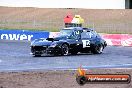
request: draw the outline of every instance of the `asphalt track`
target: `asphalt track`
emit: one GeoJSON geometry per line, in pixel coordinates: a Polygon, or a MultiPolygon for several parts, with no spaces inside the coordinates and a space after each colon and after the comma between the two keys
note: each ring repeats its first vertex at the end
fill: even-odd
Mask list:
{"type": "Polygon", "coordinates": [[[30,42],[24,41],[14,41],[4,40],[0,40],[0,71],[20,71],[37,70],[64,70],[71,69],[69,70],[75,69],[82,65],[85,68],[132,68],[132,47],[114,46],[107,46],[102,54],[98,55],[88,54],[83,54],[64,56],[54,56],[56,57],[51,56],[33,57],[30,54],[30,42]]]}

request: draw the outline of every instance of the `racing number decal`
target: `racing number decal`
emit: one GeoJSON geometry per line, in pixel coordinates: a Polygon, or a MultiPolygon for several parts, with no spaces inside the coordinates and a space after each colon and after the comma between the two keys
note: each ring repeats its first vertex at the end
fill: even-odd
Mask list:
{"type": "Polygon", "coordinates": [[[86,46],[89,46],[90,45],[90,41],[88,41],[90,40],[86,41],[86,46]]]}
{"type": "Polygon", "coordinates": [[[82,40],[83,44],[83,48],[88,47],[90,47],[90,41],[88,40],[82,40]]]}

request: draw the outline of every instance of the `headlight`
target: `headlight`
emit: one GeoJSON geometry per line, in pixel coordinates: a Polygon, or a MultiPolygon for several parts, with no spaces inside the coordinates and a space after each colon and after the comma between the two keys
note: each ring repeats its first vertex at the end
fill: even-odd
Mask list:
{"type": "Polygon", "coordinates": [[[58,44],[54,43],[49,46],[51,47],[56,47],[57,45],[58,44]]]}

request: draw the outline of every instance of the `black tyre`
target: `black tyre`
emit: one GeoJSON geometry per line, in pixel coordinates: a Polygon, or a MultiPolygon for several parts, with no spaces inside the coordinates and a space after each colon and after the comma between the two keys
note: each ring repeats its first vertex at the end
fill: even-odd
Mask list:
{"type": "Polygon", "coordinates": [[[69,48],[68,44],[63,44],[61,47],[62,52],[61,55],[68,55],[69,53],[69,48]]]}
{"type": "Polygon", "coordinates": [[[103,45],[96,45],[92,52],[95,54],[101,54],[102,53],[104,48],[103,45]]]}
{"type": "Polygon", "coordinates": [[[72,50],[71,55],[77,55],[78,51],[73,51],[72,50]]]}
{"type": "Polygon", "coordinates": [[[51,55],[55,56],[59,56],[61,54],[55,53],[51,55]]]}
{"type": "Polygon", "coordinates": [[[41,55],[34,55],[34,57],[41,57],[41,55]]]}
{"type": "Polygon", "coordinates": [[[83,85],[87,82],[87,78],[83,76],[78,76],[76,79],[76,80],[79,85],[83,85]]]}

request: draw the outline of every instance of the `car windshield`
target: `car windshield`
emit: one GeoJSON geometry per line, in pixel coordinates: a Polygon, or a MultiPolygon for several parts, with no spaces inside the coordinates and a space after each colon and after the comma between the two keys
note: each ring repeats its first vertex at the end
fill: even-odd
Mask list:
{"type": "Polygon", "coordinates": [[[70,36],[71,35],[73,31],[70,29],[62,29],[60,32],[59,36],[70,36]]]}

